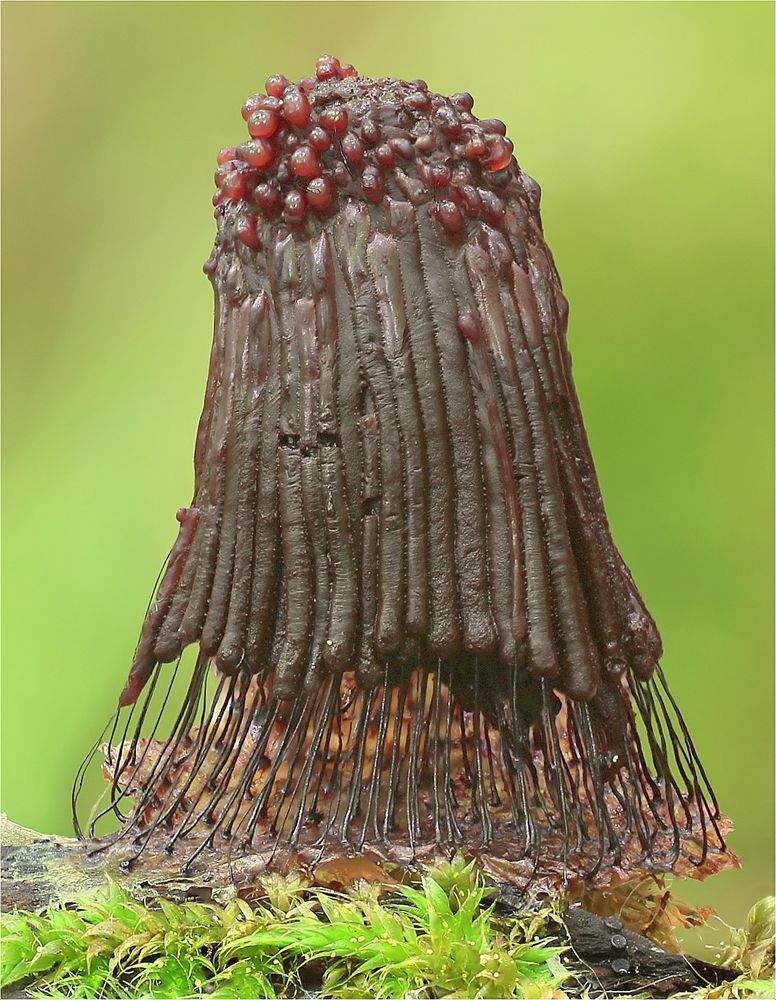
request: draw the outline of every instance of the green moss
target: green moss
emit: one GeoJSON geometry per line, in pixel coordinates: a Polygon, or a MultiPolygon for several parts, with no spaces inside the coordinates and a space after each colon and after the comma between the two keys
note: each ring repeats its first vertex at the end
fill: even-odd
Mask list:
{"type": "Polygon", "coordinates": [[[211,997],[270,998],[297,995],[308,984],[325,997],[499,997],[552,996],[568,974],[561,962],[562,949],[543,938],[552,915],[549,909],[542,919],[501,925],[486,902],[488,893],[473,865],[458,858],[423,876],[418,888],[397,885],[387,897],[382,888],[359,883],[346,893],[306,886],[298,880],[267,879],[264,898],[255,907],[238,898],[224,907],[193,903],[175,904],[162,900],[146,906],[131,898],[113,882],[98,896],[66,906],[51,906],[43,914],[17,913],[3,918],[1,980],[4,986],[33,979],[38,995],[80,997],[211,997]]]}
{"type": "MultiPolygon", "coordinates": [[[[0,986],[26,986],[31,997],[163,998],[167,997],[268,998],[313,995],[335,998],[520,998],[542,1000],[566,997],[562,986],[570,976],[554,934],[560,919],[557,906],[499,921],[488,899],[490,893],[473,863],[459,856],[428,871],[415,886],[356,883],[344,893],[312,886],[302,879],[270,876],[261,885],[262,896],[252,905],[238,897],[226,905],[136,901],[112,881],[102,892],[66,905],[52,905],[42,914],[18,913],[3,916],[0,986]]],[[[774,997],[773,944],[774,902],[771,897],[755,905],[743,930],[732,931],[730,944],[718,960],[742,973],[734,983],[683,996],[701,998],[774,997]]]]}

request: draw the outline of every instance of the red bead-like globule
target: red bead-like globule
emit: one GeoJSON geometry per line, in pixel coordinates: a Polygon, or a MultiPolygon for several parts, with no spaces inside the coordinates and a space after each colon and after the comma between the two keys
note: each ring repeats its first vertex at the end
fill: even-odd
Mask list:
{"type": "Polygon", "coordinates": [[[443,134],[450,138],[456,138],[461,134],[462,128],[459,115],[449,106],[444,105],[436,111],[434,116],[436,123],[443,134]]]}
{"type": "Polygon", "coordinates": [[[288,78],[281,74],[274,74],[267,79],[265,87],[267,94],[274,97],[282,98],[285,91],[289,84],[288,78]]]}
{"type": "Polygon", "coordinates": [[[238,240],[246,246],[255,249],[259,247],[260,243],[257,228],[257,216],[253,213],[244,215],[238,220],[235,231],[238,240]]]}
{"type": "Polygon", "coordinates": [[[485,159],[489,153],[489,147],[482,133],[478,131],[470,133],[470,134],[464,150],[464,157],[471,159],[485,159]]]}
{"type": "Polygon", "coordinates": [[[396,160],[395,152],[386,144],[381,144],[375,151],[375,158],[380,166],[387,168],[394,167],[396,160]]]}
{"type": "Polygon", "coordinates": [[[431,100],[428,94],[422,91],[416,91],[408,96],[403,102],[405,107],[411,110],[428,110],[431,106],[431,100]]]}
{"type": "Polygon", "coordinates": [[[285,195],[284,202],[284,214],[288,221],[298,223],[302,222],[305,218],[307,209],[305,196],[302,192],[294,189],[290,191],[285,195]]]}
{"type": "Polygon", "coordinates": [[[340,105],[324,108],[321,112],[319,119],[320,125],[327,130],[336,134],[343,134],[347,129],[349,121],[349,117],[347,109],[340,105]]]}
{"type": "Polygon", "coordinates": [[[328,178],[321,177],[317,177],[308,184],[306,191],[307,200],[311,207],[319,212],[325,212],[330,208],[333,202],[333,190],[332,185],[328,178]]]}
{"type": "Polygon", "coordinates": [[[297,127],[303,128],[309,123],[311,114],[310,102],[305,94],[297,88],[289,87],[283,95],[283,114],[287,122],[297,127]]]}
{"type": "Polygon", "coordinates": [[[371,145],[376,145],[380,140],[381,136],[381,132],[379,124],[371,118],[366,118],[361,125],[361,136],[364,141],[371,145]]]}
{"type": "Polygon", "coordinates": [[[252,167],[262,169],[268,166],[274,160],[276,151],[274,145],[266,139],[255,139],[245,143],[240,148],[240,153],[247,164],[252,167]]]}
{"type": "Polygon", "coordinates": [[[365,198],[372,204],[378,205],[383,199],[385,192],[383,176],[381,172],[377,167],[369,166],[364,169],[362,177],[362,188],[365,198]]]}
{"type": "Polygon", "coordinates": [[[252,114],[261,107],[266,96],[265,94],[255,94],[247,98],[242,107],[241,111],[243,119],[247,121],[252,114]]]}
{"type": "Polygon", "coordinates": [[[342,151],[345,158],[349,163],[358,163],[364,158],[364,145],[359,136],[352,132],[348,132],[343,138],[342,143],[342,151]]]}
{"type": "Polygon", "coordinates": [[[321,165],[316,151],[311,147],[306,145],[302,145],[295,149],[290,160],[292,170],[297,176],[305,178],[312,178],[320,175],[321,171],[321,165]]]}
{"type": "Polygon", "coordinates": [[[239,200],[244,198],[248,191],[248,185],[249,179],[247,171],[233,170],[224,178],[221,188],[222,197],[239,200]]]}
{"type": "Polygon", "coordinates": [[[268,183],[259,183],[254,190],[254,199],[257,204],[261,208],[264,215],[270,217],[276,214],[280,207],[281,197],[279,190],[272,184],[268,183]]]}
{"type": "Polygon", "coordinates": [[[484,119],[477,122],[481,130],[486,133],[494,133],[502,136],[506,136],[506,126],[504,122],[498,119],[484,119]]]}
{"type": "Polygon", "coordinates": [[[483,208],[483,213],[488,221],[496,225],[500,223],[505,213],[505,206],[503,201],[492,191],[485,188],[478,189],[483,208]]]}
{"type": "Polygon", "coordinates": [[[497,136],[491,143],[488,157],[484,161],[485,166],[493,170],[500,170],[508,166],[512,158],[513,146],[510,140],[501,136],[497,136]]]}
{"type": "Polygon", "coordinates": [[[450,102],[460,109],[465,112],[471,112],[474,105],[474,99],[470,93],[466,92],[459,92],[451,96],[450,102]]]}
{"type": "Polygon", "coordinates": [[[248,129],[251,136],[255,138],[268,138],[275,134],[280,126],[280,117],[274,112],[267,109],[261,109],[252,113],[248,120],[248,129]]]}
{"type": "Polygon", "coordinates": [[[339,60],[334,57],[326,55],[318,59],[316,65],[316,76],[318,80],[323,81],[334,79],[340,78],[342,68],[339,60]]]}
{"type": "Polygon", "coordinates": [[[319,126],[315,126],[309,131],[308,139],[311,145],[317,150],[322,152],[328,150],[332,144],[332,139],[329,133],[324,129],[319,126]]]}
{"type": "Polygon", "coordinates": [[[428,183],[433,187],[446,187],[450,183],[452,176],[451,168],[445,163],[432,163],[426,168],[425,173],[428,183]]]}
{"type": "Polygon", "coordinates": [[[439,221],[445,230],[451,233],[455,233],[460,231],[464,225],[464,221],[459,208],[452,200],[443,200],[436,205],[436,215],[439,221]]]}
{"type": "Polygon", "coordinates": [[[465,212],[470,218],[474,218],[478,217],[482,209],[482,200],[479,192],[474,185],[468,184],[460,188],[459,197],[465,212]]]}
{"type": "Polygon", "coordinates": [[[345,163],[339,162],[334,164],[331,173],[332,178],[337,185],[341,187],[345,187],[349,184],[351,177],[350,173],[345,163]]]}

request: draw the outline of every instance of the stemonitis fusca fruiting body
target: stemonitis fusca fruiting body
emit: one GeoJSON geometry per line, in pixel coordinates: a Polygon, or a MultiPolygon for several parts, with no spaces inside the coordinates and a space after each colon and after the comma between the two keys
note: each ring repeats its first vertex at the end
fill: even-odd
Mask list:
{"type": "Polygon", "coordinates": [[[219,154],[214,201],[218,233],[206,270],[215,290],[215,329],[204,408],[196,438],[194,497],[178,514],[179,532],[147,615],[105,755],[113,808],[123,819],[117,838],[144,850],[161,845],[189,864],[205,852],[243,850],[313,859],[328,852],[369,850],[399,862],[455,846],[511,861],[516,875],[604,879],[636,869],[708,872],[732,862],[723,839],[726,825],[658,663],[662,648],[657,630],[610,535],[573,380],[566,341],[567,305],[541,226],[538,185],[519,169],[502,121],[476,119],[470,94],[441,97],[420,80],[370,79],[326,56],[299,85],[276,75],[242,107],[249,137],[219,154]],[[188,670],[177,717],[167,705],[188,670]],[[191,667],[180,658],[189,645],[198,650],[191,667]]]}

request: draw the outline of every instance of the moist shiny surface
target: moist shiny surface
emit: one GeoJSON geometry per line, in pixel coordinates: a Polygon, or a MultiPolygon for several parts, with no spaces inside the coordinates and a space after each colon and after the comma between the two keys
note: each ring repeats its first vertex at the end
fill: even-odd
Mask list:
{"type": "Polygon", "coordinates": [[[178,515],[179,534],[142,629],[108,755],[112,810],[133,803],[118,838],[145,850],[166,834],[171,851],[185,840],[196,854],[237,842],[248,852],[375,848],[395,858],[455,845],[508,858],[523,868],[571,877],[602,878],[636,868],[712,870],[735,862],[724,846],[726,824],[660,668],[661,637],[611,536],[574,385],[566,335],[568,306],[540,224],[538,187],[519,170],[501,122],[476,120],[470,95],[433,95],[421,81],[370,80],[324,56],[313,78],[294,84],[277,75],[242,108],[251,138],[221,153],[216,180],[217,241],[206,268],[215,291],[215,329],[204,406],[196,438],[194,496],[178,515]],[[179,714],[164,735],[165,712],[186,647],[199,647],[179,714]]]}
{"type": "Polygon", "coordinates": [[[526,194],[536,200],[538,193],[533,182],[518,171],[504,124],[497,120],[478,120],[472,111],[474,100],[466,92],[447,97],[430,92],[424,80],[366,79],[332,57],[323,57],[317,64],[315,77],[293,84],[280,75],[268,78],[265,94],[254,94],[241,109],[251,138],[241,144],[219,152],[214,205],[232,202],[240,206],[233,221],[236,237],[249,247],[260,246],[262,223],[279,221],[295,231],[313,230],[352,196],[379,206],[389,194],[417,205],[432,201],[435,217],[448,233],[460,232],[467,220],[483,219],[498,225],[505,215],[504,199],[497,191],[526,194]]]}

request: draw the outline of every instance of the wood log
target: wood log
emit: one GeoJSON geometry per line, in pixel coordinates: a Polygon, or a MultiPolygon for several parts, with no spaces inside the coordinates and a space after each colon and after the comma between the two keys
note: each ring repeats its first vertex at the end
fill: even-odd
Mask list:
{"type": "MultiPolygon", "coordinates": [[[[235,894],[236,888],[251,888],[266,869],[267,855],[249,855],[213,860],[189,873],[182,873],[180,859],[162,851],[148,851],[134,861],[132,845],[115,845],[108,850],[70,838],[41,834],[17,825],[0,812],[0,843],[2,847],[2,909],[40,910],[51,902],[65,902],[104,887],[106,875],[122,885],[128,892],[142,899],[159,896],[178,902],[188,898],[224,903],[235,894]]],[[[587,988],[590,997],[648,991],[651,996],[659,997],[735,979],[737,972],[666,951],[644,937],[625,928],[615,917],[602,918],[575,904],[564,912],[566,941],[572,951],[566,960],[576,972],[576,980],[565,987],[569,995],[582,994],[587,988]]],[[[505,884],[495,899],[500,917],[524,915],[528,897],[505,884]]]]}

